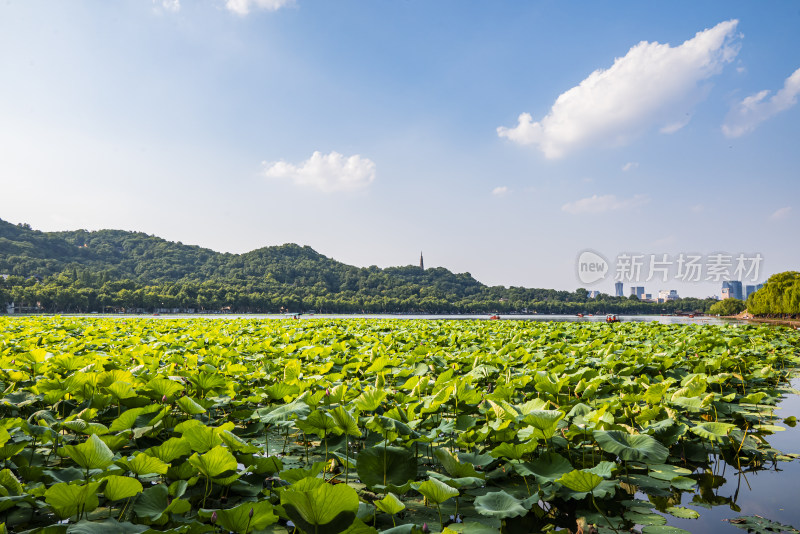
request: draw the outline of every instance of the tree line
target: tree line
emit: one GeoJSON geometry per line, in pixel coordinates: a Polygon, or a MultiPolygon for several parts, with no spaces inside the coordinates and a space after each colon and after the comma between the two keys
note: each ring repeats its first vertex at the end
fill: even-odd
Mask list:
{"type": "Polygon", "coordinates": [[[761,289],[750,295],[746,302],[748,312],[756,316],[775,317],[800,317],[800,272],[788,271],[771,276],[761,289]]]}
{"type": "Polygon", "coordinates": [[[0,275],[0,304],[11,301],[25,309],[52,312],[154,311],[161,310],[228,311],[238,313],[266,313],[316,311],[320,313],[541,313],[564,314],[591,313],[654,314],[697,311],[705,313],[714,301],[710,299],[683,299],[660,304],[642,302],[637,299],[607,296],[589,298],[586,289],[571,291],[483,285],[468,273],[455,274],[444,268],[421,269],[417,266],[360,268],[340,263],[309,248],[291,244],[262,248],[243,254],[228,254],[173,242],[142,233],[116,230],[53,232],[42,232],[0,220],[0,275]]]}

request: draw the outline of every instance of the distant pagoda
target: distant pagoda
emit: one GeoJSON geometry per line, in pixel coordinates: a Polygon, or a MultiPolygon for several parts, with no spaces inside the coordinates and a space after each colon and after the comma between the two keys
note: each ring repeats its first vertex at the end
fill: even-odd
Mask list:
{"type": "Polygon", "coordinates": [[[424,270],[424,262],[422,253],[421,251],[420,256],[419,266],[421,270],[424,270]]]}

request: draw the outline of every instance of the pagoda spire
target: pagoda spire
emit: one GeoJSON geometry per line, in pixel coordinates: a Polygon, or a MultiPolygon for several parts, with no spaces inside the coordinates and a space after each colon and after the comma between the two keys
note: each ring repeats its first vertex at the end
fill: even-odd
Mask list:
{"type": "Polygon", "coordinates": [[[424,270],[424,263],[422,251],[421,250],[420,257],[419,266],[421,270],[424,270]]]}

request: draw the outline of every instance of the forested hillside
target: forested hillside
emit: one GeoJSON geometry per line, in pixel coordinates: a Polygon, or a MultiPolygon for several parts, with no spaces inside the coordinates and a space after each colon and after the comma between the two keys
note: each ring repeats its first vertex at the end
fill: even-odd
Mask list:
{"type": "Polygon", "coordinates": [[[656,305],[623,298],[602,297],[590,300],[583,288],[573,292],[542,289],[488,287],[473,278],[469,273],[455,274],[444,268],[421,269],[416,266],[381,268],[375,267],[361,268],[347,265],[295,244],[261,248],[244,254],[219,253],[209,249],[172,242],[142,233],[116,230],[44,232],[0,220],[0,274],[8,275],[0,280],[0,303],[10,301],[34,310],[55,311],[77,311],[187,309],[211,311],[266,312],[315,310],[321,312],[476,312],[537,311],[541,313],[613,312],[660,313],[678,310],[705,310],[711,302],[691,299],[656,305]]]}

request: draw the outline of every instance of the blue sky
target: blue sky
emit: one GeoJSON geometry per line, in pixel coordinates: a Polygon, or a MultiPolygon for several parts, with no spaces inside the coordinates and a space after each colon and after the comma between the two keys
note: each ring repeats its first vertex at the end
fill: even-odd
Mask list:
{"type": "MultiPolygon", "coordinates": [[[[668,255],[671,261],[683,254],[762,255],[758,278],[800,266],[795,228],[800,220],[800,135],[800,8],[796,2],[534,2],[251,0],[131,0],[114,2],[10,0],[0,6],[0,218],[44,230],[122,228],[233,253],[293,241],[350,264],[387,266],[414,263],[423,249],[427,265],[469,272],[486,284],[612,290],[616,258],[622,253],[668,255]],[[575,260],[584,249],[597,251],[609,261],[609,276],[590,287],[578,279],[575,260]]],[[[649,292],[672,288],[689,297],[719,294],[719,283],[703,274],[699,282],[640,280],[649,292]]]]}

